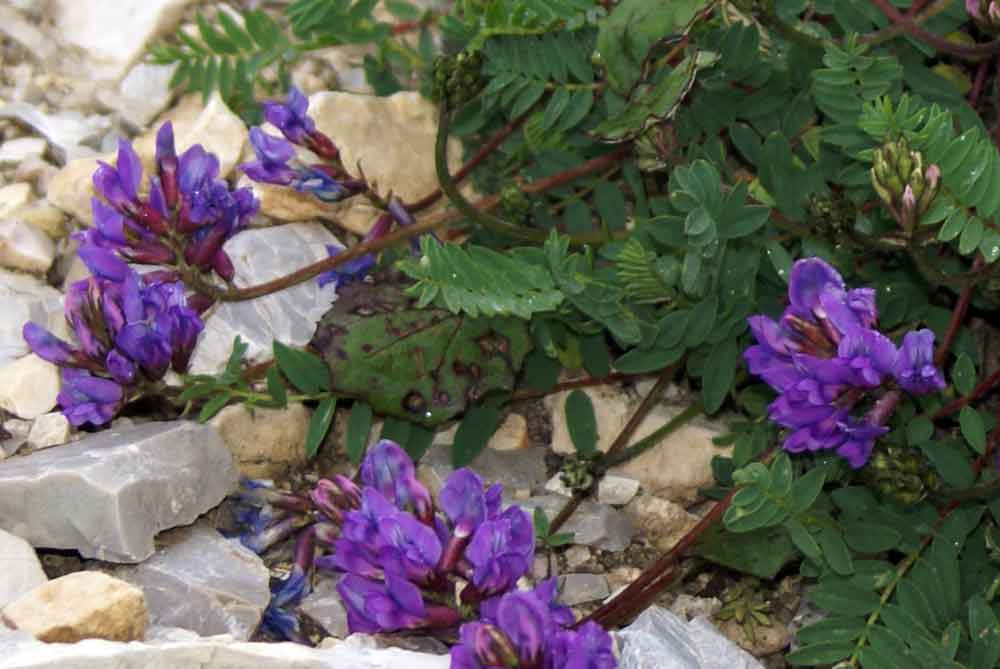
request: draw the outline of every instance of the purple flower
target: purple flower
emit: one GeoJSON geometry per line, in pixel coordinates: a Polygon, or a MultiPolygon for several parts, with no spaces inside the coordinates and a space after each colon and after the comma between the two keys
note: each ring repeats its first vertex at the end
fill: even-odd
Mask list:
{"type": "Polygon", "coordinates": [[[298,617],[292,612],[292,608],[299,603],[308,590],[308,582],[307,573],[294,566],[285,579],[275,582],[271,588],[271,598],[261,618],[261,628],[269,636],[283,640],[293,640],[305,643],[307,639],[301,634],[298,617]]]}
{"type": "MultiPolygon", "coordinates": [[[[472,536],[464,555],[472,567],[471,581],[475,588],[474,595],[489,597],[503,592],[513,587],[516,583],[529,569],[534,557],[534,533],[531,520],[527,513],[517,507],[510,507],[494,519],[481,523],[472,536]]],[[[468,597],[474,596],[471,589],[468,597]]]]}
{"type": "Polygon", "coordinates": [[[115,168],[101,161],[93,176],[93,184],[96,190],[110,205],[123,212],[134,212],[138,206],[137,189],[142,175],[141,161],[129,143],[124,140],[119,140],[119,149],[115,168]]]}
{"type": "Polygon", "coordinates": [[[499,667],[555,667],[546,657],[547,645],[553,639],[558,628],[554,625],[547,605],[530,592],[512,592],[502,598],[497,607],[495,624],[486,624],[479,622],[467,623],[460,628],[460,643],[451,649],[452,667],[456,669],[473,669],[499,667]],[[498,665],[498,660],[506,662],[498,665]]]}
{"type": "Polygon", "coordinates": [[[451,473],[438,494],[439,505],[454,527],[456,536],[467,537],[486,519],[487,509],[482,479],[468,468],[461,468],[451,473]]]}
{"type": "Polygon", "coordinates": [[[74,359],[74,352],[69,345],[51,333],[35,323],[29,321],[22,327],[22,336],[28,344],[33,353],[45,360],[54,364],[61,365],[69,363],[74,359]]]}
{"type": "Polygon", "coordinates": [[[428,613],[419,588],[402,577],[387,573],[385,582],[381,583],[352,574],[346,574],[335,587],[347,611],[348,630],[352,633],[365,633],[388,632],[416,628],[426,625],[428,621],[428,613]]]}
{"type": "Polygon", "coordinates": [[[122,281],[130,270],[127,264],[114,253],[110,251],[97,246],[84,244],[78,248],[77,254],[94,276],[113,281],[122,281]]]}
{"type": "Polygon", "coordinates": [[[848,290],[838,272],[822,260],[813,258],[797,261],[791,271],[789,283],[789,306],[778,322],[760,315],[747,319],[756,342],[743,353],[749,369],[779,393],[768,409],[771,420],[790,430],[782,446],[790,453],[834,449],[855,468],[865,464],[873,448],[875,440],[887,431],[884,425],[896,403],[884,389],[887,378],[893,375],[901,387],[920,394],[944,388],[944,380],[933,364],[933,334],[926,330],[905,335],[901,350],[875,328],[877,321],[874,290],[866,288],[848,290]],[[887,407],[887,412],[874,411],[862,420],[851,415],[851,411],[865,399],[876,399],[876,406],[887,407]]]}
{"type": "Polygon", "coordinates": [[[360,477],[363,485],[371,487],[378,491],[391,503],[402,509],[412,509],[417,517],[425,521],[429,520],[432,514],[432,502],[427,489],[417,480],[413,463],[409,456],[394,442],[387,440],[380,440],[367,454],[361,466],[360,477]]]}
{"type": "Polygon", "coordinates": [[[100,426],[110,421],[121,405],[124,395],[122,386],[113,381],[95,376],[86,371],[69,367],[62,367],[61,372],[62,387],[57,398],[59,404],[69,423],[76,427],[89,423],[95,426],[100,426]]]}
{"type": "Polygon", "coordinates": [[[298,144],[304,143],[308,134],[315,131],[315,122],[306,114],[308,107],[308,99],[296,87],[291,87],[288,93],[287,102],[283,104],[271,101],[263,103],[263,114],[265,119],[274,126],[291,142],[298,144]]]}
{"type": "Polygon", "coordinates": [[[934,333],[927,329],[909,332],[904,336],[893,371],[894,376],[900,387],[912,394],[921,395],[942,390],[946,384],[941,372],[934,364],[934,333]]]}
{"type": "Polygon", "coordinates": [[[407,512],[397,512],[381,519],[378,529],[377,559],[385,574],[392,573],[403,577],[412,582],[426,584],[430,582],[443,550],[441,542],[433,529],[419,521],[407,512]]]}
{"type": "Polygon", "coordinates": [[[249,138],[257,160],[249,163],[240,164],[240,168],[251,180],[266,183],[281,185],[289,185],[295,180],[297,172],[287,164],[296,155],[293,146],[287,141],[268,135],[258,127],[250,128],[249,138]]]}
{"type": "Polygon", "coordinates": [[[561,669],[613,669],[618,666],[613,650],[613,643],[609,634],[595,622],[589,620],[577,630],[563,630],[556,633],[550,643],[549,656],[549,666],[561,669]]]}

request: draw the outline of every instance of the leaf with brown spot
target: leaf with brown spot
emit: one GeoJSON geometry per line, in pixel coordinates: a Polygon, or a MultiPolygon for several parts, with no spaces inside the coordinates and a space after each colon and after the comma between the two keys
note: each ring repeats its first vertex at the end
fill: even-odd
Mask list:
{"type": "Polygon", "coordinates": [[[531,344],[526,324],[515,318],[473,318],[435,309],[417,308],[413,299],[403,294],[400,286],[389,282],[376,285],[360,283],[342,287],[337,301],[318,326],[312,346],[322,354],[330,369],[334,392],[365,399],[378,414],[396,416],[429,426],[434,426],[463,412],[489,392],[511,389],[531,344]]]}

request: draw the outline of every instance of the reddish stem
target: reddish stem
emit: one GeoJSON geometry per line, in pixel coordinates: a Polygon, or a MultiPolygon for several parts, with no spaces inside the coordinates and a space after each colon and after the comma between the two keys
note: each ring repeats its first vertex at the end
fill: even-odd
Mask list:
{"type": "MultiPolygon", "coordinates": [[[[524,114],[512,120],[491,137],[453,176],[453,180],[457,183],[464,179],[478,166],[527,119],[528,114],[524,114]]],[[[407,209],[412,215],[431,206],[441,198],[443,192],[438,188],[414,203],[405,205],[407,209]]]]}
{"type": "Polygon", "coordinates": [[[940,51],[965,60],[977,60],[984,56],[990,56],[1000,52],[1000,39],[985,43],[968,46],[958,45],[925,30],[914,22],[914,17],[905,16],[887,0],[871,0],[893,23],[899,25],[904,31],[940,51]]]}
{"type": "MultiPolygon", "coordinates": [[[[943,365],[946,360],[951,347],[964,320],[969,307],[974,289],[974,284],[969,284],[961,292],[952,312],[947,326],[941,341],[934,356],[934,364],[939,367],[943,365]]],[[[977,254],[971,269],[974,273],[981,270],[984,263],[982,256],[977,254]]]]}
{"type": "Polygon", "coordinates": [[[975,387],[971,393],[967,396],[959,398],[940,408],[932,417],[935,421],[936,420],[952,415],[960,410],[967,405],[984,395],[995,386],[1000,383],[1000,370],[997,370],[975,387]]]}

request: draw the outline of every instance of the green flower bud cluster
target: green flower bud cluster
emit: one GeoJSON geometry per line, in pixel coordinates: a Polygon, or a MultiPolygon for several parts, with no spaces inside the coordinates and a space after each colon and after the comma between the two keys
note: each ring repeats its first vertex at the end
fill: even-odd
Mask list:
{"type": "Polygon", "coordinates": [[[875,150],[873,166],[870,171],[871,184],[892,214],[907,232],[912,232],[921,215],[928,210],[939,189],[940,171],[936,165],[924,166],[921,152],[911,151],[905,139],[901,138],[894,142],[890,142],[875,150]]]}
{"type": "Polygon", "coordinates": [[[857,216],[857,208],[848,198],[837,195],[815,193],[810,195],[807,207],[811,217],[818,227],[831,233],[838,234],[852,227],[857,216]]]}
{"type": "Polygon", "coordinates": [[[479,52],[471,53],[464,51],[452,56],[439,56],[434,63],[433,74],[432,93],[435,100],[447,102],[449,108],[456,109],[472,99],[481,91],[484,85],[481,75],[482,57],[479,52]]]}
{"type": "Polygon", "coordinates": [[[756,641],[756,630],[758,626],[769,627],[773,624],[770,616],[771,604],[764,596],[759,579],[751,577],[746,577],[726,589],[722,595],[723,606],[714,617],[719,620],[733,620],[741,626],[746,639],[752,642],[756,641]]]}
{"type": "Polygon", "coordinates": [[[920,452],[912,448],[891,446],[875,452],[865,469],[865,477],[874,488],[885,498],[893,501],[902,506],[911,506],[921,502],[929,493],[939,490],[940,483],[937,475],[920,452]]]}
{"type": "Polygon", "coordinates": [[[506,220],[520,223],[525,221],[530,215],[532,206],[531,201],[527,195],[519,188],[515,185],[511,184],[503,188],[500,193],[500,206],[502,213],[502,217],[506,220]]]}
{"type": "Polygon", "coordinates": [[[592,470],[594,462],[593,458],[583,457],[576,455],[565,458],[560,471],[560,478],[563,484],[573,492],[584,491],[590,488],[594,481],[592,470]]]}

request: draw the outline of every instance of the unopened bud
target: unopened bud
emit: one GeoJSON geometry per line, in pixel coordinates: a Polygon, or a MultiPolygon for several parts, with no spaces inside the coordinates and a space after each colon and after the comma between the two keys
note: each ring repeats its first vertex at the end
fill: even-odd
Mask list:
{"type": "Polygon", "coordinates": [[[491,625],[484,624],[477,627],[475,632],[474,645],[477,657],[484,666],[497,667],[508,667],[512,669],[519,666],[519,659],[517,653],[509,639],[502,631],[491,625]]]}

